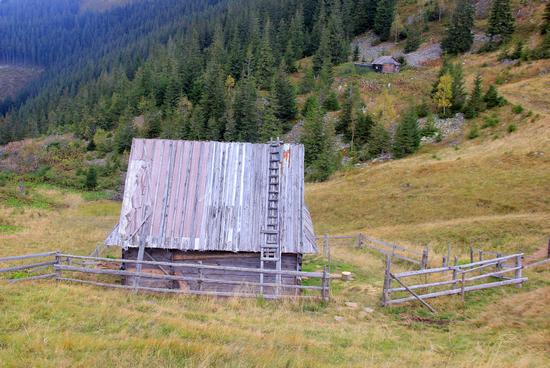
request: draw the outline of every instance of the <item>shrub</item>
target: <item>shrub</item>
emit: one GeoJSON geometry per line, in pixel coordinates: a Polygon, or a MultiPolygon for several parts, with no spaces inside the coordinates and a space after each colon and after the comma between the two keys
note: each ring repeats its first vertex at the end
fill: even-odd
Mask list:
{"type": "Polygon", "coordinates": [[[479,137],[480,135],[479,129],[478,129],[477,125],[473,125],[469,132],[468,133],[467,138],[471,140],[479,137]]]}
{"type": "Polygon", "coordinates": [[[519,114],[523,113],[524,109],[522,105],[514,105],[512,108],[512,112],[515,114],[519,114]]]}
{"type": "Polygon", "coordinates": [[[482,125],[482,129],[493,127],[495,127],[497,124],[498,126],[499,121],[498,117],[494,116],[488,117],[490,116],[486,116],[484,119],[484,124],[482,125]]]}
{"type": "Polygon", "coordinates": [[[510,124],[507,129],[508,133],[512,133],[516,131],[517,130],[517,126],[514,124],[510,124]]]}
{"type": "Polygon", "coordinates": [[[97,185],[97,173],[96,168],[92,166],[93,167],[90,167],[87,173],[85,181],[85,188],[89,190],[93,190],[96,189],[97,185]]]}

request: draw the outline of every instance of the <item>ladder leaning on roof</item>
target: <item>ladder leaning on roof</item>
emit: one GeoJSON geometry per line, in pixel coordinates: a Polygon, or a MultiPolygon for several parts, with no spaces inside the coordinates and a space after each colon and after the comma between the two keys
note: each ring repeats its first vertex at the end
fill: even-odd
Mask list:
{"type": "MultiPolygon", "coordinates": [[[[269,165],[268,188],[267,220],[266,227],[263,231],[265,235],[265,243],[261,245],[260,264],[260,268],[263,270],[267,263],[274,263],[276,270],[281,270],[282,254],[280,240],[280,220],[279,207],[280,185],[280,170],[282,142],[277,137],[277,141],[271,140],[269,143],[269,165]]],[[[276,274],[276,284],[281,285],[281,274],[276,274]]],[[[264,274],[260,273],[260,283],[263,284],[264,280],[264,274]]],[[[275,293],[279,294],[279,287],[276,287],[275,293]]],[[[261,285],[261,294],[264,294],[264,289],[261,285]]]]}

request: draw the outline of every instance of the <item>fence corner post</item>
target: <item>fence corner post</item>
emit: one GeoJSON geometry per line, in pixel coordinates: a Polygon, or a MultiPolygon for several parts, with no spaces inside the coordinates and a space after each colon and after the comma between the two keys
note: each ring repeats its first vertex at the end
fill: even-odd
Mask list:
{"type": "Polygon", "coordinates": [[[474,261],[474,250],[472,246],[471,245],[469,249],[470,253],[470,263],[473,263],[474,261]]]}
{"type": "MultiPolygon", "coordinates": [[[[522,262],[523,254],[520,254],[516,256],[516,265],[515,278],[517,279],[521,279],[522,277],[522,271],[523,267],[522,262]]],[[[516,287],[520,288],[522,287],[522,283],[518,283],[516,287]]]]}
{"type": "Polygon", "coordinates": [[[386,260],[385,271],[383,288],[382,301],[382,306],[387,306],[390,299],[389,290],[391,287],[391,257],[388,255],[386,255],[386,260]]]}

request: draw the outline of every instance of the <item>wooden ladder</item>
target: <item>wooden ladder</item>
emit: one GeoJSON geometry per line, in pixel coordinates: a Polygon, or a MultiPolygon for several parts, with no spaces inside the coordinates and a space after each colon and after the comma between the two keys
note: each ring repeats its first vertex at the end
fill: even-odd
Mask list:
{"type": "MultiPolygon", "coordinates": [[[[275,269],[281,271],[282,254],[280,240],[280,218],[279,207],[280,185],[280,171],[282,142],[278,139],[269,141],[269,161],[268,194],[267,220],[266,227],[263,231],[265,235],[265,243],[261,245],[260,264],[262,270],[268,263],[275,264],[275,269]]],[[[276,284],[281,285],[281,274],[276,274],[276,284]]],[[[260,274],[260,283],[263,283],[263,274],[260,274]]],[[[276,292],[278,295],[279,289],[277,286],[276,292]]],[[[264,291],[261,287],[262,295],[264,291]]]]}

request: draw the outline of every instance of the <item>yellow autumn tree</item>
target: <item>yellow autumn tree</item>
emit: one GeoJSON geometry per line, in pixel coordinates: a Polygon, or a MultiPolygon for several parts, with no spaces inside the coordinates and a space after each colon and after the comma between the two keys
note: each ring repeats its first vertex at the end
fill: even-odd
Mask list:
{"type": "Polygon", "coordinates": [[[447,116],[447,108],[452,107],[452,85],[453,81],[452,77],[448,72],[440,77],[439,82],[437,86],[436,92],[433,98],[435,103],[439,109],[443,111],[443,116],[447,116]]]}

